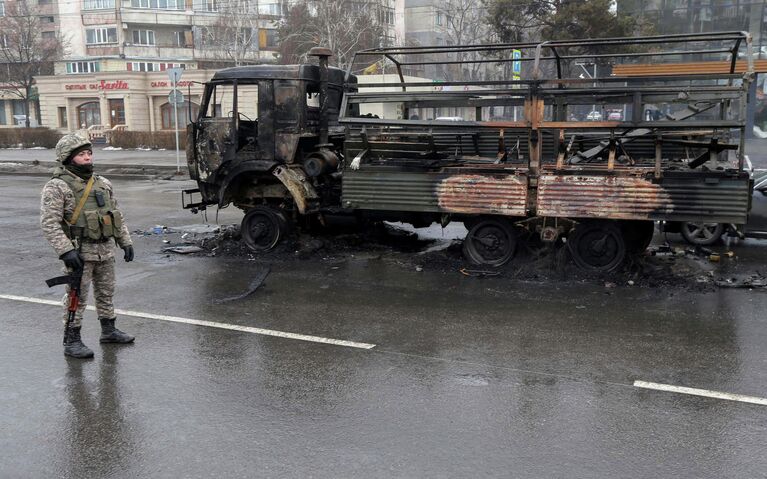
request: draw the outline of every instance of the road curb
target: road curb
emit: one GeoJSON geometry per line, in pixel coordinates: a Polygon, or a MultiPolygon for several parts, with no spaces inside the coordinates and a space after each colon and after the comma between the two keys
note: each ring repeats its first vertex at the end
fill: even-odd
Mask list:
{"type": "MultiPolygon", "coordinates": [[[[162,177],[172,177],[168,179],[188,179],[187,173],[182,169],[180,174],[176,175],[176,166],[123,165],[109,164],[97,164],[95,170],[97,174],[101,174],[110,178],[124,178],[147,179],[162,177]]],[[[41,162],[37,163],[27,162],[18,162],[0,161],[0,175],[13,176],[17,175],[26,176],[51,176],[53,167],[57,164],[54,162],[41,162]],[[3,166],[10,166],[8,170],[3,170],[3,166]]]]}

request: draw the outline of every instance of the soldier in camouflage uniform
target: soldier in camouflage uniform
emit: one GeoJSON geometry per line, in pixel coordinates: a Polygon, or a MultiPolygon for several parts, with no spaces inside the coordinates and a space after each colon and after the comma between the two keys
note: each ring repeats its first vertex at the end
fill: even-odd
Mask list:
{"type": "MultiPolygon", "coordinates": [[[[41,225],[44,236],[70,271],[82,268],[81,299],[74,320],[65,333],[64,342],[65,355],[80,358],[93,357],[93,351],[83,344],[80,335],[82,314],[85,309],[89,286],[92,281],[96,308],[102,330],[100,343],[131,343],[135,338],[116,328],[113,301],[115,285],[114,253],[115,241],[124,250],[124,259],[127,263],[133,260],[134,255],[130,234],[117,205],[111,182],[105,178],[93,174],[92,145],[89,140],[76,134],[68,134],[61,138],[56,147],[56,160],[61,164],[54,169],[53,177],[43,188],[41,202],[41,225]]],[[[64,299],[65,319],[68,302],[66,295],[64,299]]]]}

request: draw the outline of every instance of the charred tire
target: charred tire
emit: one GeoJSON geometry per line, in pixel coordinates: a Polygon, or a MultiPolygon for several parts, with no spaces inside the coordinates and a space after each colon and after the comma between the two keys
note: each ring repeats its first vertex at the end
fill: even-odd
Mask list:
{"type": "Polygon", "coordinates": [[[516,234],[512,225],[505,218],[486,218],[474,224],[470,229],[463,243],[463,254],[472,264],[486,266],[502,266],[512,259],[516,251],[517,241],[516,234]]]}
{"type": "Polygon", "coordinates": [[[689,243],[693,245],[704,246],[715,244],[721,237],[725,230],[725,225],[720,223],[685,222],[681,224],[681,233],[684,239],[689,243]]]}
{"type": "Polygon", "coordinates": [[[284,237],[288,230],[288,224],[283,212],[277,209],[265,206],[256,206],[248,211],[244,217],[241,224],[241,233],[243,240],[250,250],[257,252],[264,252],[272,250],[284,237]]]}
{"type": "Polygon", "coordinates": [[[586,221],[578,224],[568,239],[567,244],[576,265],[584,270],[598,272],[608,272],[614,270],[622,264],[626,256],[627,248],[623,233],[615,222],[607,221],[586,221]]]}
{"type": "Polygon", "coordinates": [[[625,221],[621,223],[621,228],[627,248],[629,254],[639,255],[645,251],[652,241],[655,230],[655,223],[652,221],[625,221]]]}

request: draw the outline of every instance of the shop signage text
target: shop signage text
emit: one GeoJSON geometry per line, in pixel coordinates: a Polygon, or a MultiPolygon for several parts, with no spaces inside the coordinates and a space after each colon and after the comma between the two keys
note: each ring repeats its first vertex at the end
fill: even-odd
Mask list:
{"type": "MultiPolygon", "coordinates": [[[[154,81],[149,84],[153,88],[169,88],[172,86],[171,82],[167,81],[154,81]]],[[[191,85],[192,81],[179,81],[177,84],[178,87],[184,87],[190,85],[191,85]]]]}
{"type": "Polygon", "coordinates": [[[128,90],[129,88],[128,83],[123,80],[109,81],[101,80],[99,83],[92,83],[68,84],[64,85],[66,90],[128,90]]]}

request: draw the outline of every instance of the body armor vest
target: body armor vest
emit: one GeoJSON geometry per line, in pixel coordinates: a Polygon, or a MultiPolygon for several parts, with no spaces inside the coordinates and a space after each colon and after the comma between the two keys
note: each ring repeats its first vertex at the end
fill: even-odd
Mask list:
{"type": "MultiPolygon", "coordinates": [[[[69,227],[71,217],[64,217],[65,221],[62,225],[67,237],[71,234],[70,230],[76,230],[84,241],[103,241],[120,235],[122,224],[122,216],[112,200],[109,190],[101,177],[94,175],[94,183],[82,210],[75,223],[73,229],[69,227]]],[[[61,168],[56,168],[52,177],[60,179],[68,185],[74,194],[76,206],[80,202],[88,182],[61,168]]]]}

